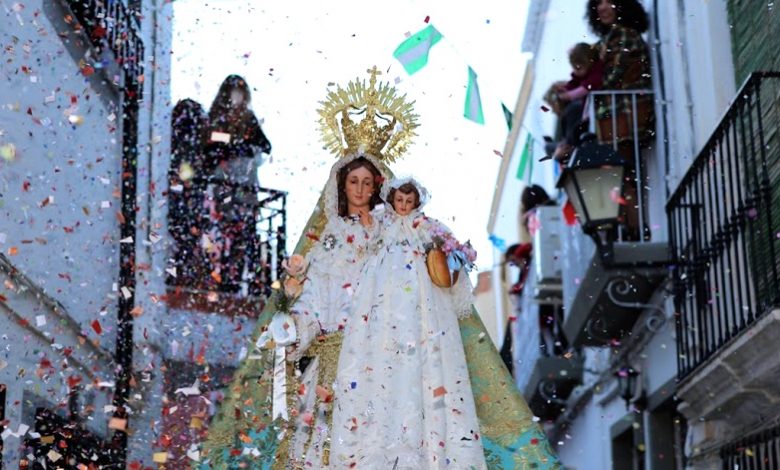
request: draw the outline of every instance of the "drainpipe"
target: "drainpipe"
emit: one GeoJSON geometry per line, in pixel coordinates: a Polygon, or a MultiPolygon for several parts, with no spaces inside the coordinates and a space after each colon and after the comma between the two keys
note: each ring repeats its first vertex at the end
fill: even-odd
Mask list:
{"type": "MultiPolygon", "coordinates": [[[[656,64],[656,72],[658,77],[660,101],[661,105],[661,119],[663,127],[663,149],[665,170],[668,177],[670,166],[670,159],[667,111],[667,104],[665,80],[662,55],[661,54],[661,47],[658,6],[658,0],[653,0],[653,24],[656,64]]],[[[664,178],[665,192],[665,199],[670,198],[670,190],[668,178],[664,178]]]]}

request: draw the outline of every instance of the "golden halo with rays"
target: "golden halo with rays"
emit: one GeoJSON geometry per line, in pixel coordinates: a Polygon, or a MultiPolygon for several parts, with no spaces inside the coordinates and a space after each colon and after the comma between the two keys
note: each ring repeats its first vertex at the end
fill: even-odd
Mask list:
{"type": "Polygon", "coordinates": [[[418,115],[413,112],[414,102],[406,102],[406,95],[398,96],[395,88],[388,83],[380,83],[377,89],[377,76],[381,74],[375,66],[367,71],[370,75],[369,85],[359,78],[349,82],[345,88],[338,86],[335,91],[330,91],[318,110],[320,127],[324,148],[340,158],[358,151],[368,153],[388,163],[399,159],[406,151],[416,133],[418,115]],[[362,116],[358,124],[351,118],[362,116]]]}

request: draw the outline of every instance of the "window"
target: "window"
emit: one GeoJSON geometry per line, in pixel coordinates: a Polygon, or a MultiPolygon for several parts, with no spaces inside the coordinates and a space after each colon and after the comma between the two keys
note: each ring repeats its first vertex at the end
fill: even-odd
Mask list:
{"type": "Polygon", "coordinates": [[[680,469],[684,468],[684,442],[687,425],[685,419],[676,409],[678,401],[671,397],[648,414],[648,428],[647,436],[651,468],[657,468],[680,469]]]}
{"type": "Polygon", "coordinates": [[[644,470],[645,466],[645,449],[643,441],[643,427],[641,424],[641,415],[633,413],[631,413],[612,427],[612,470],[644,470]]]}

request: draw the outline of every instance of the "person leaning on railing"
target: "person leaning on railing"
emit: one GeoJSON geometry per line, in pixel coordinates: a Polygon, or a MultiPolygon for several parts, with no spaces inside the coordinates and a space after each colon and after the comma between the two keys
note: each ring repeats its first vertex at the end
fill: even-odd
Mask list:
{"type": "Polygon", "coordinates": [[[262,161],[262,153],[270,154],[271,146],[251,108],[251,95],[247,82],[239,75],[230,75],[223,82],[209,111],[210,133],[206,148],[212,183],[211,188],[216,205],[216,236],[222,247],[219,265],[219,280],[224,291],[237,291],[244,278],[244,267],[249,266],[250,285],[257,267],[250,264],[260,257],[255,252],[259,243],[254,225],[259,202],[257,192],[257,170],[262,161]]]}
{"type": "Polygon", "coordinates": [[[554,102],[560,110],[555,112],[559,117],[558,121],[560,135],[556,135],[558,142],[550,142],[546,148],[547,154],[552,156],[555,160],[564,162],[568,160],[574,148],[580,144],[580,136],[587,131],[587,114],[583,112],[585,108],[585,101],[591,91],[601,89],[603,81],[603,63],[600,58],[598,48],[586,43],[577,43],[569,50],[569,60],[572,67],[571,77],[568,82],[557,82],[553,84],[550,91],[545,96],[545,100],[554,102]]]}
{"type": "Polygon", "coordinates": [[[176,271],[167,278],[167,283],[175,285],[197,285],[201,283],[206,262],[202,253],[198,246],[203,220],[202,212],[204,187],[202,180],[204,169],[204,145],[208,122],[205,112],[200,104],[190,99],[183,99],[176,104],[171,113],[171,156],[169,170],[168,205],[168,230],[174,242],[171,258],[176,271]]]}
{"type": "MultiPolygon", "coordinates": [[[[588,0],[586,18],[591,28],[601,39],[594,45],[600,49],[600,57],[604,64],[603,90],[647,90],[652,88],[649,48],[641,36],[648,28],[648,15],[637,0],[588,0]]],[[[640,144],[651,136],[654,128],[654,107],[652,95],[637,95],[635,101],[630,93],[612,96],[600,96],[596,102],[596,131],[602,143],[617,143],[617,151],[626,159],[626,180],[624,185],[625,211],[625,221],[630,238],[639,239],[639,211],[637,205],[637,175],[634,140],[636,135],[640,144]]]]}

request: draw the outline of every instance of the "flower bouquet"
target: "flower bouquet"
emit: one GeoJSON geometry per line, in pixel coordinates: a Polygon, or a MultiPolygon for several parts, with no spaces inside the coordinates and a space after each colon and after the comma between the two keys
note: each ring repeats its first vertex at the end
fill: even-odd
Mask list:
{"type": "Polygon", "coordinates": [[[285,271],[281,279],[273,282],[274,295],[272,299],[276,310],[267,328],[259,337],[256,346],[261,349],[273,349],[277,347],[282,347],[294,344],[297,340],[297,332],[291,312],[291,307],[302,293],[307,267],[307,263],[303,255],[295,254],[282,262],[282,266],[285,271]]]}
{"type": "Polygon", "coordinates": [[[472,271],[476,257],[476,252],[468,241],[462,244],[449,232],[440,227],[434,227],[432,234],[432,242],[426,245],[426,265],[432,281],[435,285],[444,288],[452,287],[457,281],[461,270],[472,271]]]}

